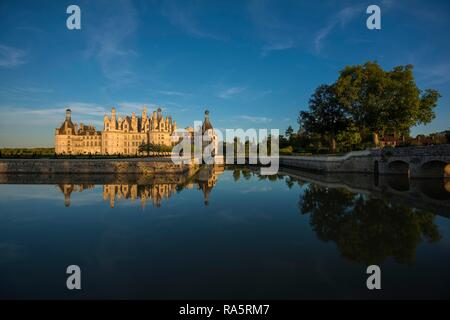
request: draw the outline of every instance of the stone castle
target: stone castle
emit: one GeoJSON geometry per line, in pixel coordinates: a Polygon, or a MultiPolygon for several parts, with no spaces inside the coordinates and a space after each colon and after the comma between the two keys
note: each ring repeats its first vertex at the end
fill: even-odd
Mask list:
{"type": "Polygon", "coordinates": [[[172,146],[172,135],[177,128],[176,122],[172,120],[171,116],[163,117],[160,107],[148,117],[146,107],[144,107],[141,117],[137,117],[133,111],[131,116],[122,117],[116,115],[116,108],[112,108],[111,116],[104,115],[103,131],[97,131],[94,126],[81,123],[79,126],[71,121],[71,110],[67,108],[65,120],[59,128],[55,129],[55,154],[94,154],[113,155],[117,154],[128,155],[135,155],[139,153],[139,146],[149,143],[157,145],[172,146]]]}

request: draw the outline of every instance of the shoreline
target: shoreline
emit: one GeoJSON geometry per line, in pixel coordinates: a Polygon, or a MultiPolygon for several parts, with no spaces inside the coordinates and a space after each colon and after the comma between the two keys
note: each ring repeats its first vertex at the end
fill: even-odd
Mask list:
{"type": "Polygon", "coordinates": [[[0,159],[0,174],[9,174],[13,173],[18,174],[142,174],[146,175],[165,174],[180,174],[199,167],[191,161],[186,161],[181,164],[174,164],[170,158],[146,159],[138,159],[133,159],[0,159]]]}

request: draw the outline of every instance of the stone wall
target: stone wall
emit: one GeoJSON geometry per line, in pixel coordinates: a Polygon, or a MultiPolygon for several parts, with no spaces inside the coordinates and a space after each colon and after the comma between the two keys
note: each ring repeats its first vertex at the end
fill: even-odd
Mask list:
{"type": "Polygon", "coordinates": [[[175,164],[169,159],[128,159],[124,160],[118,159],[2,159],[0,162],[0,173],[14,173],[18,174],[23,173],[56,174],[69,174],[73,173],[80,174],[138,174],[155,174],[168,173],[173,174],[184,173],[189,170],[194,166],[192,163],[180,164],[175,164]]]}
{"type": "Polygon", "coordinates": [[[329,172],[352,173],[372,173],[374,169],[372,152],[368,150],[364,151],[351,152],[343,156],[280,156],[280,165],[283,167],[288,167],[320,172],[329,172]]]}
{"type": "Polygon", "coordinates": [[[355,152],[351,152],[343,156],[280,156],[280,166],[319,172],[352,173],[372,173],[376,171],[381,175],[400,174],[404,175],[407,174],[412,177],[430,178],[433,177],[450,177],[450,144],[442,145],[418,147],[391,148],[367,150],[355,152]]]}

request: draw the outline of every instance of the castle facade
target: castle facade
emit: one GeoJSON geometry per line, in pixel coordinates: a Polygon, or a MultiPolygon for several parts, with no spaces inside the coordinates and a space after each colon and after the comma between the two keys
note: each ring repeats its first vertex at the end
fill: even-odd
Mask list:
{"type": "Polygon", "coordinates": [[[71,119],[71,110],[67,108],[65,120],[60,127],[55,129],[55,154],[96,154],[113,155],[117,154],[130,155],[135,155],[139,153],[139,146],[149,143],[157,145],[172,146],[172,135],[176,128],[176,122],[172,120],[171,116],[163,117],[160,107],[148,117],[146,107],[144,107],[141,117],[137,117],[133,111],[132,116],[121,117],[116,114],[116,109],[112,107],[111,116],[105,115],[103,122],[103,131],[97,131],[94,126],[82,124],[78,125],[73,123],[71,119]]]}

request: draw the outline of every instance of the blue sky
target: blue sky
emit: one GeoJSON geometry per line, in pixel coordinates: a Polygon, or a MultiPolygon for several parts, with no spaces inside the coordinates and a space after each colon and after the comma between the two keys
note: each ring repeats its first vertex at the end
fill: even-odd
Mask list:
{"type": "Polygon", "coordinates": [[[446,0],[350,1],[150,1],[143,0],[34,1],[0,0],[0,146],[52,146],[54,130],[63,121],[65,107],[71,107],[75,121],[94,124],[100,131],[104,114],[114,105],[120,114],[140,112],[144,104],[151,109],[160,106],[183,127],[203,118],[203,109],[208,108],[214,126],[220,128],[278,128],[283,131],[291,124],[296,129],[298,112],[306,109],[309,97],[318,85],[333,82],[344,66],[375,60],[388,70],[396,65],[413,64],[418,85],[421,89],[432,88],[439,90],[443,96],[436,110],[437,117],[430,125],[412,129],[413,134],[441,131],[450,128],[450,43],[447,38],[450,27],[450,2],[446,0]],[[371,4],[379,5],[382,12],[382,30],[366,29],[366,8],[371,4]],[[66,9],[72,3],[81,7],[81,30],[67,30],[66,25],[66,9]]]}

